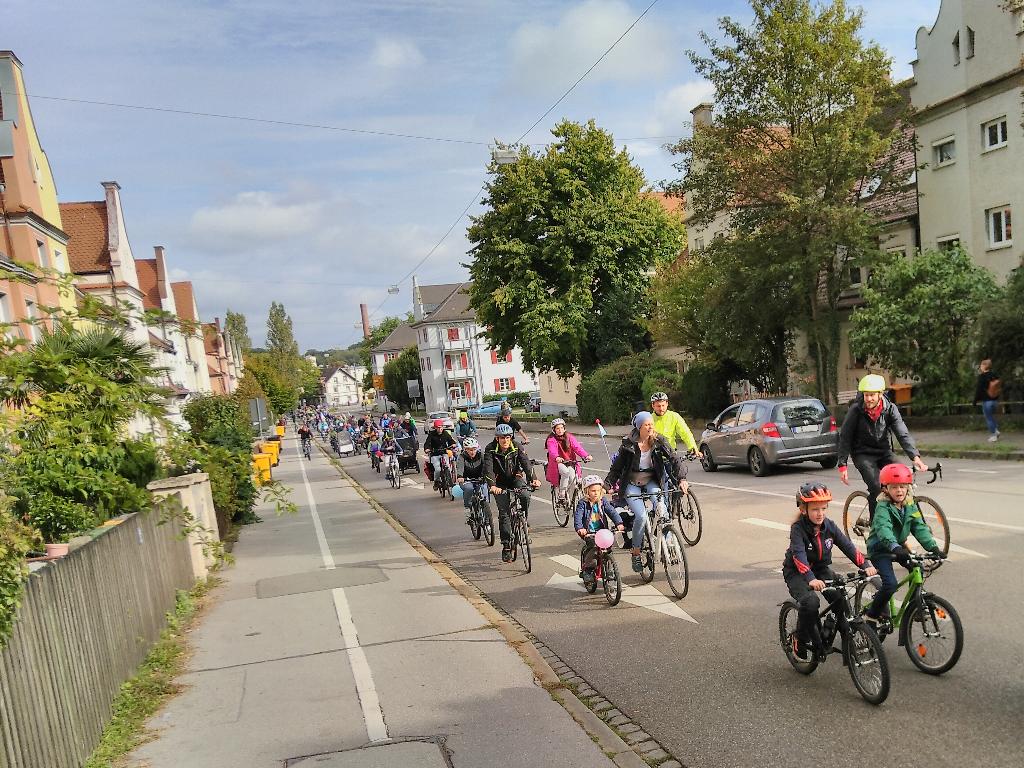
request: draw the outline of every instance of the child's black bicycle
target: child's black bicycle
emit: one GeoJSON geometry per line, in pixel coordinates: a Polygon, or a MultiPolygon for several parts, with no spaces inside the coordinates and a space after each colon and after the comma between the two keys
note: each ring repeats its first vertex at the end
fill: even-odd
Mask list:
{"type": "Polygon", "coordinates": [[[841,653],[855,687],[863,698],[871,704],[879,705],[887,698],[890,686],[890,676],[886,657],[876,633],[855,610],[851,603],[849,590],[861,587],[870,578],[862,570],[857,573],[848,573],[845,578],[837,574],[826,586],[822,594],[829,602],[819,615],[818,630],[821,646],[807,649],[808,659],[797,657],[797,627],[798,609],[795,600],[789,599],[782,603],[779,618],[780,644],[791,665],[801,674],[810,675],[831,653],[841,653]],[[841,635],[842,643],[840,648],[833,647],[837,633],[841,635]]]}
{"type": "Polygon", "coordinates": [[[470,498],[470,516],[468,521],[474,540],[479,540],[483,535],[488,546],[493,546],[495,541],[495,535],[493,521],[490,511],[483,504],[482,482],[472,482],[474,490],[470,498]]]}
{"type": "Polygon", "coordinates": [[[615,606],[620,601],[622,592],[622,583],[620,574],[612,552],[615,546],[613,536],[609,547],[603,548],[596,544],[596,534],[588,534],[586,538],[594,548],[595,565],[593,581],[585,581],[586,590],[591,594],[596,593],[598,580],[601,580],[605,596],[610,606],[615,606]]]}

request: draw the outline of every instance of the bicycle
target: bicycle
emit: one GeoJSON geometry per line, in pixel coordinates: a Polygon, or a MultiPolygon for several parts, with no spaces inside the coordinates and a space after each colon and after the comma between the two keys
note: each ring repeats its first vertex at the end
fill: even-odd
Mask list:
{"type": "MultiPolygon", "coordinates": [[[[558,501],[558,485],[551,485],[551,503],[555,519],[559,527],[566,527],[579,501],[583,496],[582,477],[577,470],[576,479],[568,499],[562,505],[558,501]]],[[[563,463],[575,469],[580,465],[580,461],[567,461],[563,463]]],[[[541,465],[546,468],[548,463],[542,461],[541,465]]]]}
{"type": "Polygon", "coordinates": [[[654,545],[654,539],[658,540],[658,558],[662,564],[671,590],[678,600],[686,596],[689,586],[688,563],[682,536],[678,528],[660,500],[656,503],[650,500],[655,496],[660,497],[664,492],[658,492],[653,494],[644,493],[626,496],[623,498],[639,498],[649,502],[642,542],[639,545],[642,564],[640,575],[645,584],[653,581],[656,568],[654,545]]]}
{"type": "MultiPolygon", "coordinates": [[[[676,519],[679,530],[686,544],[692,547],[699,543],[702,533],[702,516],[700,506],[692,489],[689,484],[685,493],[681,491],[671,477],[667,477],[666,489],[670,494],[671,515],[676,519]]],[[[691,451],[682,458],[686,461],[693,461],[698,458],[696,453],[691,451]]]]}
{"type": "Polygon", "coordinates": [[[302,446],[302,452],[306,460],[311,460],[311,442],[312,442],[310,438],[305,438],[301,440],[302,446]]]}
{"type": "MultiPolygon", "coordinates": [[[[594,581],[584,583],[589,594],[596,594],[598,578],[602,581],[603,590],[609,605],[614,606],[620,601],[622,592],[622,582],[618,567],[612,553],[614,546],[614,538],[611,546],[607,548],[600,548],[594,541],[596,567],[594,581]]],[[[595,534],[588,534],[586,538],[590,540],[596,539],[595,534]]]]}
{"type": "Polygon", "coordinates": [[[394,489],[399,489],[401,486],[402,474],[399,468],[397,455],[393,454],[386,454],[384,458],[386,466],[385,473],[385,477],[391,484],[394,489]]]}
{"type": "Polygon", "coordinates": [[[470,498],[470,512],[469,523],[474,540],[479,541],[483,535],[488,547],[493,546],[495,541],[495,534],[493,520],[490,510],[484,507],[482,488],[484,481],[475,482],[471,480],[474,490],[470,498]]]}
{"type": "MultiPolygon", "coordinates": [[[[843,532],[857,544],[862,551],[867,552],[867,539],[870,533],[871,525],[867,491],[857,490],[850,494],[845,503],[843,513],[843,532]]],[[[920,508],[922,515],[943,555],[948,555],[950,543],[950,533],[948,521],[942,509],[935,500],[927,496],[919,496],[913,493],[916,483],[917,468],[912,468],[915,479],[910,495],[920,508]]],[[[942,478],[942,465],[938,461],[933,467],[929,467],[926,471],[931,473],[931,479],[925,482],[929,485],[942,478]]]]}
{"type": "Polygon", "coordinates": [[[440,471],[436,473],[434,484],[435,488],[439,492],[442,499],[448,494],[454,500],[451,491],[455,483],[455,473],[453,453],[450,449],[441,454],[440,471]]]}
{"type": "MultiPolygon", "coordinates": [[[[512,537],[510,541],[511,561],[515,562],[521,549],[523,565],[526,573],[530,573],[532,569],[532,559],[530,545],[528,522],[526,514],[522,508],[519,493],[511,493],[510,498],[510,517],[512,537]]],[[[531,485],[526,485],[532,494],[534,490],[531,485]]],[[[510,493],[506,489],[505,493],[510,493]]]]}
{"type": "MultiPolygon", "coordinates": [[[[903,647],[914,665],[923,672],[933,675],[940,675],[952,668],[959,660],[963,647],[963,629],[958,613],[949,601],[924,589],[924,581],[941,565],[942,559],[930,553],[910,557],[912,567],[907,576],[899,582],[898,589],[908,589],[897,611],[894,597],[890,599],[888,616],[879,617],[878,632],[881,641],[889,634],[898,633],[898,644],[903,647]]],[[[876,578],[858,586],[855,598],[855,609],[859,615],[873,600],[874,592],[881,585],[876,578]]]]}
{"type": "Polygon", "coordinates": [[[831,653],[841,653],[855,687],[860,695],[871,704],[878,705],[885,701],[889,693],[890,679],[888,664],[878,636],[850,604],[849,589],[855,585],[859,588],[870,578],[862,570],[845,576],[835,575],[832,581],[826,581],[823,596],[831,595],[826,606],[818,615],[818,632],[821,642],[821,647],[808,649],[810,656],[805,661],[796,655],[798,606],[792,598],[780,603],[779,626],[780,643],[789,662],[799,674],[810,675],[831,653]],[[837,632],[842,636],[842,648],[835,648],[833,643],[837,632]]]}
{"type": "Polygon", "coordinates": [[[379,445],[372,444],[367,447],[367,451],[370,457],[371,468],[378,473],[380,473],[381,460],[379,455],[379,445]]]}

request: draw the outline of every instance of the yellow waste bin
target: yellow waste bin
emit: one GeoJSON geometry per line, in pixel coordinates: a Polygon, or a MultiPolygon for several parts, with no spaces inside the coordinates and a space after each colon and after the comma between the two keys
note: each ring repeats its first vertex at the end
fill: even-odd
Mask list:
{"type": "Polygon", "coordinates": [[[276,434],[282,438],[285,434],[285,426],[281,425],[277,425],[275,428],[276,434]]]}
{"type": "Polygon", "coordinates": [[[271,466],[277,466],[279,462],[280,442],[272,441],[267,441],[262,443],[261,448],[262,452],[270,454],[272,458],[271,466]]]}
{"type": "Polygon", "coordinates": [[[255,477],[258,485],[271,481],[272,477],[272,472],[271,467],[272,457],[270,454],[261,452],[253,455],[253,464],[255,477]]]}

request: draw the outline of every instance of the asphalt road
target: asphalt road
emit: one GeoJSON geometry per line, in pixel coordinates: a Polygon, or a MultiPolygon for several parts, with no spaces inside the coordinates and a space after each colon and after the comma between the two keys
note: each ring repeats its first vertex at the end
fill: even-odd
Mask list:
{"type": "MultiPolygon", "coordinates": [[[[917,671],[893,636],[884,642],[893,681],[888,701],[878,708],[862,701],[837,655],[807,678],[792,670],[778,644],[778,605],[789,596],[779,572],[795,507],[794,490],[808,478],[825,479],[839,500],[829,512],[840,523],[845,490],[835,473],[811,464],[784,467],[762,480],[739,468],[707,473],[691,462],[689,475],[704,511],[704,537],[689,552],[691,586],[682,602],[667,597],[651,608],[651,598],[627,589],[622,604],[609,608],[602,595],[588,596],[577,577],[578,538],[553,522],[546,481],[535,495],[530,512],[535,569],[527,576],[517,564],[501,564],[499,545],[491,549],[470,537],[459,501],[443,500],[422,485],[423,475],[406,474],[404,486],[395,492],[362,456],[344,459],[343,464],[375,497],[431,547],[538,637],[598,690],[692,768],[728,768],[825,764],[855,768],[884,762],[915,766],[1019,766],[1024,752],[1024,623],[1020,610],[1024,581],[1024,463],[943,460],[945,479],[927,489],[950,517],[952,542],[961,547],[928,582],[928,589],[951,600],[963,620],[966,640],[960,663],[944,676],[932,677],[917,671]]],[[[609,465],[599,438],[582,438],[601,476],[609,465]]],[[[627,588],[641,586],[626,556],[618,555],[627,588]]],[[[661,570],[652,585],[671,595],[661,570]]],[[[540,434],[526,449],[541,459],[540,434]]],[[[836,571],[853,570],[840,553],[836,571]]]]}

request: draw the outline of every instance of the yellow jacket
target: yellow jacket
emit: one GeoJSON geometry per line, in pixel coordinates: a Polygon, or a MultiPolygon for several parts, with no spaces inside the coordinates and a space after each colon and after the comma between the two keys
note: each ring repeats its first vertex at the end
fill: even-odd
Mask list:
{"type": "Polygon", "coordinates": [[[697,447],[693,435],[682,417],[676,411],[668,410],[662,417],[652,413],[655,431],[665,437],[672,449],[676,450],[677,440],[683,442],[689,450],[696,451],[697,447]]]}

